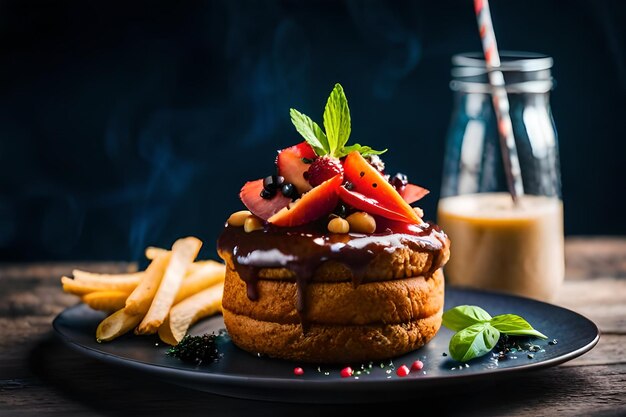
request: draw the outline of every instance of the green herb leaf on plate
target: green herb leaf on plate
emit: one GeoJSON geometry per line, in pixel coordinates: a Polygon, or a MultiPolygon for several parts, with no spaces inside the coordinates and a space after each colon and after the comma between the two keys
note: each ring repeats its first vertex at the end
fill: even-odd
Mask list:
{"type": "Polygon", "coordinates": [[[461,362],[465,362],[477,357],[483,356],[492,350],[498,342],[500,335],[500,331],[486,322],[472,325],[457,332],[451,339],[449,345],[449,350],[453,359],[461,362]]]}
{"type": "Polygon", "coordinates": [[[485,310],[477,306],[462,305],[453,308],[444,312],[442,320],[444,326],[454,331],[459,331],[475,324],[488,322],[493,318],[485,310]]]}
{"type": "Polygon", "coordinates": [[[511,314],[505,314],[496,316],[491,319],[490,324],[502,333],[510,335],[527,336],[535,336],[543,339],[547,339],[547,336],[536,330],[523,318],[517,315],[511,314]]]}
{"type": "Polygon", "coordinates": [[[452,337],[449,344],[449,351],[454,360],[464,362],[485,355],[494,348],[502,334],[514,336],[527,336],[547,339],[545,335],[534,329],[530,323],[520,316],[513,314],[504,314],[493,317],[483,309],[477,306],[461,305],[445,311],[442,318],[442,325],[456,332],[452,337]]]}

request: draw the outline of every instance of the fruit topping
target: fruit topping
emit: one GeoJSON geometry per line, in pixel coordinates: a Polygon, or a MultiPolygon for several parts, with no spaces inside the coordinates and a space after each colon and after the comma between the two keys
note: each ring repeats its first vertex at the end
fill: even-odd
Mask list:
{"type": "Polygon", "coordinates": [[[387,208],[381,203],[373,198],[367,197],[361,193],[349,190],[345,185],[339,188],[339,196],[342,201],[354,208],[360,210],[387,218],[403,222],[406,221],[406,216],[400,213],[391,210],[387,208]]]}
{"type": "Polygon", "coordinates": [[[419,186],[409,183],[408,183],[398,191],[404,200],[409,204],[411,204],[419,200],[423,197],[429,193],[429,190],[419,186]]]}
{"type": "Polygon", "coordinates": [[[327,156],[323,156],[314,160],[310,166],[305,176],[308,180],[310,184],[314,187],[335,176],[340,174],[343,175],[343,166],[338,158],[327,156]]]}
{"type": "Polygon", "coordinates": [[[286,182],[293,184],[296,188],[299,194],[309,191],[312,187],[304,177],[310,166],[312,160],[316,159],[316,155],[312,147],[306,141],[299,144],[279,151],[276,161],[279,175],[283,177],[286,182]]]}
{"type": "Polygon", "coordinates": [[[261,229],[260,220],[282,227],[292,227],[315,221],[329,214],[328,230],[333,233],[345,233],[352,232],[371,233],[382,230],[388,225],[396,229],[401,225],[418,225],[422,223],[423,211],[410,205],[425,196],[430,191],[409,182],[407,176],[401,173],[390,176],[385,173],[385,164],[380,157],[387,149],[380,151],[358,144],[347,145],[351,132],[351,118],[347,100],[342,86],[336,83],[327,101],[323,115],[323,129],[309,117],[294,109],[290,109],[291,121],[305,141],[279,151],[276,160],[276,173],[259,180],[246,183],[240,193],[241,200],[251,213],[250,216],[236,215],[228,224],[235,223],[253,231],[261,229]]]}
{"type": "Polygon", "coordinates": [[[421,224],[412,223],[408,223],[403,221],[397,221],[377,215],[373,215],[376,221],[376,233],[386,233],[392,231],[392,232],[412,234],[418,234],[421,232],[422,228],[421,224]]]}
{"type": "Polygon", "coordinates": [[[348,140],[351,132],[351,118],[346,96],[341,85],[336,84],[330,95],[326,104],[323,116],[324,132],[319,125],[309,117],[294,109],[290,110],[291,119],[298,132],[303,136],[305,140],[313,149],[316,155],[320,157],[326,155],[337,158],[341,158],[353,151],[359,151],[363,156],[378,155],[383,154],[387,150],[379,151],[375,150],[370,147],[357,144],[346,146],[348,140]]]}
{"type": "Polygon", "coordinates": [[[423,197],[429,193],[429,190],[414,184],[409,183],[408,178],[405,174],[401,173],[397,173],[392,177],[388,180],[391,184],[408,204],[411,204],[419,200],[423,197]]]}
{"type": "Polygon", "coordinates": [[[260,197],[267,200],[271,199],[275,194],[275,192],[273,192],[273,193],[264,188],[265,189],[262,189],[260,193],[260,197]]]}
{"type": "Polygon", "coordinates": [[[290,198],[284,196],[280,193],[274,193],[276,194],[268,199],[261,196],[261,193],[265,190],[263,186],[263,179],[259,179],[259,180],[247,182],[242,188],[240,192],[240,199],[252,214],[264,220],[268,219],[283,208],[287,207],[291,202],[290,198]]]}
{"type": "Polygon", "coordinates": [[[400,190],[408,184],[408,178],[405,174],[401,173],[398,173],[391,177],[389,181],[396,190],[400,190]]]}
{"type": "Polygon", "coordinates": [[[298,196],[298,193],[296,188],[293,184],[287,183],[281,186],[281,192],[284,196],[289,198],[294,199],[298,196]]]}
{"type": "Polygon", "coordinates": [[[265,178],[264,177],[263,184],[263,188],[266,190],[270,193],[274,194],[282,186],[285,181],[284,177],[279,175],[272,175],[265,178]]]}
{"type": "Polygon", "coordinates": [[[340,217],[345,218],[349,213],[349,209],[345,204],[339,203],[335,208],[332,213],[340,217]]]}
{"type": "Polygon", "coordinates": [[[384,176],[367,162],[359,152],[354,151],[347,155],[344,162],[344,178],[352,184],[352,191],[359,192],[365,196],[375,200],[382,206],[390,211],[400,214],[404,221],[420,223],[420,220],[412,208],[402,197],[394,187],[388,182],[384,176]]]}
{"type": "Polygon", "coordinates": [[[341,175],[337,175],[307,192],[302,194],[301,198],[283,208],[267,220],[268,222],[278,226],[289,227],[302,225],[316,220],[332,211],[338,203],[338,191],[343,179],[341,175]]]}

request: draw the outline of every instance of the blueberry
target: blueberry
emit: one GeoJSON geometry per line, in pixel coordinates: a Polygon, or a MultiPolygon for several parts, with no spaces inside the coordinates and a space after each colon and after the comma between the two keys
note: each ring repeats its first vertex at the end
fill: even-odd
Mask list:
{"type": "Polygon", "coordinates": [[[284,182],[284,177],[276,175],[270,175],[272,176],[265,177],[263,181],[263,183],[264,189],[270,192],[276,191],[280,185],[281,186],[284,182]]]}
{"type": "Polygon", "coordinates": [[[293,184],[289,183],[285,183],[284,185],[283,183],[281,190],[282,194],[286,197],[293,198],[297,195],[297,191],[295,186],[293,184]]]}
{"type": "Polygon", "coordinates": [[[268,189],[264,189],[260,192],[260,196],[264,199],[270,199],[275,195],[275,191],[273,192],[266,190],[268,189]]]}
{"type": "Polygon", "coordinates": [[[348,208],[343,204],[338,204],[334,211],[334,214],[336,214],[341,217],[346,217],[346,216],[348,213],[348,208]]]}
{"type": "Polygon", "coordinates": [[[397,173],[392,177],[390,181],[393,186],[397,189],[399,189],[407,185],[408,183],[408,178],[405,174],[401,173],[397,173]]]}

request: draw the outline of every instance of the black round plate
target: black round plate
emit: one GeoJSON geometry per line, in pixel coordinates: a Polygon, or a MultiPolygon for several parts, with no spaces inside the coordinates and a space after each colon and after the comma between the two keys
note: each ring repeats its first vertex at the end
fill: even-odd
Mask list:
{"type": "MultiPolygon", "coordinates": [[[[223,354],[217,362],[199,365],[189,364],[167,354],[168,346],[158,342],[157,337],[128,334],[108,343],[96,343],[95,329],[105,315],[82,304],[66,309],[53,322],[54,328],[64,341],[81,352],[104,361],[132,368],[163,380],[198,390],[223,395],[251,399],[291,402],[337,403],[387,401],[404,398],[408,395],[439,387],[510,376],[520,372],[535,370],[556,365],[577,357],[593,348],[599,340],[599,331],[594,323],[577,313],[555,305],[516,296],[462,289],[448,288],[446,292],[445,309],[464,304],[481,306],[492,315],[511,313],[524,317],[537,329],[548,336],[548,340],[528,339],[542,348],[536,352],[521,351],[511,354],[504,360],[498,360],[494,352],[464,364],[453,361],[447,353],[452,332],[442,327],[438,334],[424,347],[411,353],[383,362],[348,364],[356,371],[352,377],[341,378],[340,372],[343,366],[335,365],[297,363],[252,355],[238,348],[226,337],[219,342],[219,351],[223,354]],[[402,377],[395,373],[402,364],[409,366],[418,359],[424,363],[423,369],[402,377]],[[293,371],[295,367],[303,367],[304,375],[296,376],[293,371]],[[554,339],[558,340],[556,344],[549,343],[554,339]]],[[[216,333],[224,327],[222,316],[215,316],[193,325],[191,334],[216,333]]]]}

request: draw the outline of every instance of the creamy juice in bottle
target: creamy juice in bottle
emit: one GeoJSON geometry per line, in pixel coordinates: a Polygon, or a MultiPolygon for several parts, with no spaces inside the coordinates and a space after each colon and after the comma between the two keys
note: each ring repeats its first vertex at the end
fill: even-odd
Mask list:
{"type": "Polygon", "coordinates": [[[451,257],[444,269],[447,283],[454,285],[506,292],[547,301],[553,300],[564,278],[564,255],[563,210],[561,199],[553,197],[524,195],[518,198],[518,204],[514,205],[511,196],[506,193],[479,193],[443,198],[439,201],[437,222],[451,239],[451,257]]]}

